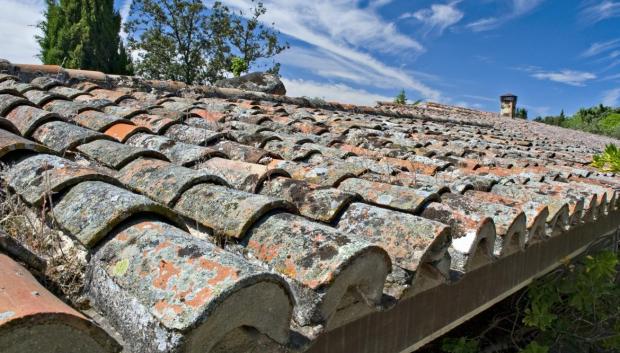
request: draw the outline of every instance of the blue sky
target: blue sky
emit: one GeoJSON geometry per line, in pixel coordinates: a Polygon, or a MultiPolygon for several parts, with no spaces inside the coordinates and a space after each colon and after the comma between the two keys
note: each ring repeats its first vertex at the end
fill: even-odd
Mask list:
{"type": "MultiPolygon", "coordinates": [[[[498,96],[509,91],[519,96],[519,105],[528,109],[531,116],[559,113],[562,108],[569,114],[581,107],[599,104],[620,105],[620,0],[404,0],[264,0],[268,11],[265,20],[276,25],[292,48],[279,56],[284,80],[290,95],[317,97],[345,102],[372,104],[377,100],[391,99],[403,87],[410,99],[426,99],[493,111],[498,110],[498,96]]],[[[37,30],[32,26],[40,17],[44,2],[40,0],[0,0],[0,8],[5,9],[0,16],[0,56],[15,62],[36,62],[36,44],[31,38],[37,30]]],[[[249,0],[223,0],[232,8],[247,8],[249,0]]],[[[116,5],[124,16],[127,12],[130,0],[117,0],[116,5]]]]}

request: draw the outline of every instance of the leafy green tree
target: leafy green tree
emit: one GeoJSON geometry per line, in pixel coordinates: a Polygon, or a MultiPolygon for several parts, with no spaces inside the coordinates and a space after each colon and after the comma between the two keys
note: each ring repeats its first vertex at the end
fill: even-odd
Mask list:
{"type": "Polygon", "coordinates": [[[404,89],[402,89],[399,94],[395,97],[394,102],[395,104],[404,105],[407,103],[407,99],[406,94],[404,89]]]}
{"type": "Polygon", "coordinates": [[[116,74],[131,74],[131,62],[119,36],[121,18],[119,13],[113,9],[114,0],[46,0],[47,8],[44,14],[44,20],[38,24],[43,34],[36,37],[40,47],[40,58],[44,64],[60,65],[67,68],[96,70],[116,74]]]}
{"type": "Polygon", "coordinates": [[[202,0],[133,0],[130,9],[130,17],[125,25],[125,29],[128,34],[128,46],[131,51],[137,53],[138,58],[135,64],[136,72],[140,75],[154,79],[169,79],[190,83],[199,82],[205,79],[207,62],[206,58],[209,47],[209,18],[206,7],[202,0]]]}
{"type": "MultiPolygon", "coordinates": [[[[256,2],[252,0],[253,6],[249,11],[250,16],[246,16],[242,9],[232,16],[230,32],[230,41],[234,51],[238,53],[240,58],[245,62],[248,68],[254,64],[260,59],[269,59],[289,48],[289,43],[281,44],[278,40],[279,32],[264,26],[260,19],[267,11],[262,2],[256,2]]],[[[280,64],[273,62],[273,66],[268,71],[275,74],[279,74],[280,64]]]]}
{"type": "MultiPolygon", "coordinates": [[[[227,72],[239,75],[257,64],[258,60],[271,58],[287,48],[288,44],[280,44],[278,37],[279,33],[263,25],[259,18],[267,12],[261,2],[251,9],[251,17],[246,17],[242,11],[235,13],[217,1],[210,7],[201,0],[134,0],[130,9],[130,18],[125,25],[128,36],[129,49],[138,54],[138,60],[134,65],[139,74],[148,78],[177,80],[192,84],[213,82],[225,77],[227,72]]],[[[274,64],[272,68],[278,68],[279,64],[274,64]]]]}

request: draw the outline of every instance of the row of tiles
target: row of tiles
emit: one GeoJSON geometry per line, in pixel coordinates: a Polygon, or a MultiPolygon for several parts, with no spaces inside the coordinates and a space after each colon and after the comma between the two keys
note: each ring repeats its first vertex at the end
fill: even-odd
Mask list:
{"type": "MultiPolygon", "coordinates": [[[[141,108],[152,107],[162,102],[170,108],[181,110],[192,107],[188,100],[167,102],[157,97],[143,94],[131,96],[121,91],[101,90],[92,85],[81,85],[79,90],[62,86],[53,86],[59,83],[49,79],[45,82],[14,85],[13,81],[6,79],[4,85],[23,93],[30,95],[34,102],[41,104],[50,99],[61,97],[71,99],[75,98],[81,101],[95,99],[88,104],[92,106],[102,105],[106,102],[117,102],[127,109],[120,109],[107,108],[113,113],[125,117],[138,114],[141,108]],[[36,87],[49,88],[47,95],[36,87]]],[[[264,106],[269,114],[274,114],[269,118],[277,120],[276,128],[280,131],[286,127],[308,132],[327,132],[326,125],[319,120],[327,117],[324,111],[319,114],[311,114],[305,109],[295,109],[288,106],[273,107],[269,106],[264,106]],[[288,118],[277,114],[287,114],[292,113],[288,118]],[[315,124],[309,124],[308,120],[315,124]]],[[[360,120],[342,125],[347,121],[342,121],[344,115],[336,113],[332,115],[330,123],[335,121],[339,124],[327,124],[332,131],[322,139],[326,141],[337,141],[339,136],[333,134],[340,127],[341,133],[346,129],[364,127],[375,128],[382,123],[381,119],[374,119],[374,124],[368,116],[361,116],[366,122],[361,124],[360,120]]],[[[428,138],[418,134],[408,136],[407,131],[398,131],[400,126],[405,124],[384,125],[394,134],[392,140],[396,139],[395,147],[412,147],[410,142],[405,140],[413,138],[418,143],[427,143],[428,138]],[[398,144],[403,141],[403,146],[398,144]]],[[[482,133],[482,131],[472,131],[473,135],[467,136],[465,129],[456,129],[455,134],[446,134],[438,137],[436,134],[446,129],[446,124],[433,126],[424,126],[424,133],[432,132],[436,138],[443,137],[436,142],[442,142],[446,139],[463,140],[482,133]]],[[[221,100],[210,100],[209,109],[215,111],[207,117],[214,122],[222,118],[221,111],[229,109],[231,104],[221,100]]],[[[257,116],[260,111],[250,109],[251,105],[246,105],[237,110],[246,121],[259,121],[265,117],[257,116]]],[[[503,134],[501,129],[495,137],[488,131],[484,131],[484,141],[470,141],[469,145],[476,147],[479,143],[497,140],[500,142],[503,134]]],[[[436,146],[440,150],[415,151],[420,154],[447,153],[460,153],[464,147],[441,148],[436,146]]],[[[51,109],[67,114],[84,107],[69,106],[61,104],[51,109]]],[[[531,145],[526,135],[521,138],[503,142],[531,145]]],[[[553,153],[553,149],[546,145],[542,145],[542,151],[533,151],[528,154],[535,155],[542,152],[553,153]]],[[[166,128],[169,121],[158,120],[159,128],[166,128]]],[[[496,157],[503,153],[500,146],[490,157],[496,157]]],[[[102,124],[111,123],[111,121],[102,118],[98,120],[102,124]]],[[[387,143],[379,135],[377,143],[387,143]]],[[[498,146],[491,143],[483,148],[492,148],[498,146]]],[[[138,124],[150,124],[141,120],[138,124]]],[[[482,151],[488,155],[490,151],[482,151]]],[[[524,147],[531,150],[531,146],[524,147]]],[[[355,136],[350,138],[355,141],[355,136]]],[[[519,157],[527,157],[526,154],[519,157]]]]}
{"type": "MultiPolygon", "coordinates": [[[[528,199],[534,199],[531,185],[515,186],[495,185],[493,195],[470,190],[465,192],[465,197],[450,193],[442,195],[441,202],[422,207],[437,197],[440,191],[430,192],[358,178],[349,178],[329,183],[331,188],[314,188],[306,182],[289,178],[285,170],[273,175],[274,168],[263,169],[261,165],[204,156],[205,161],[198,166],[201,172],[186,168],[166,148],[156,147],[159,153],[130,142],[136,136],[141,140],[156,139],[155,135],[145,131],[126,139],[127,144],[114,142],[100,134],[90,142],[85,139],[68,140],[68,148],[62,149],[50,142],[47,146],[62,152],[74,149],[110,167],[116,166],[118,173],[107,173],[47,155],[35,156],[20,162],[15,168],[12,186],[33,205],[39,203],[43,192],[40,180],[54,180],[52,190],[59,192],[75,184],[56,206],[63,227],[90,247],[94,247],[116,222],[112,219],[133,212],[153,212],[172,221],[180,215],[189,218],[206,227],[215,235],[251,239],[231,244],[229,248],[241,246],[247,258],[256,258],[302,285],[298,292],[304,292],[308,288],[325,290],[318,268],[329,268],[330,253],[344,251],[349,240],[343,240],[333,235],[325,241],[327,230],[315,231],[322,226],[289,214],[306,208],[305,217],[322,220],[311,213],[322,206],[310,202],[339,203],[339,198],[344,199],[333,214],[345,212],[336,225],[350,238],[351,234],[366,237],[386,249],[399,268],[415,271],[420,263],[430,263],[429,278],[446,273],[445,253],[447,233],[456,237],[450,249],[453,256],[452,268],[465,269],[486,262],[458,256],[477,253],[470,248],[482,238],[488,238],[487,257],[494,249],[497,255],[522,248],[528,236],[533,240],[546,237],[545,220],[550,232],[560,231],[570,223],[592,220],[615,208],[615,193],[596,186],[584,192],[582,186],[562,189],[563,183],[556,183],[554,192],[564,196],[572,195],[581,201],[569,203],[557,197],[543,196],[529,204],[496,196],[504,188],[513,197],[518,192],[528,199]],[[301,247],[310,242],[318,243],[317,259],[293,257],[280,249],[289,246],[301,247]],[[147,199],[125,201],[111,185],[121,185],[148,196],[160,203],[152,206],[147,199]],[[410,214],[421,212],[428,217],[447,220],[459,214],[463,216],[449,232],[445,226],[410,214]],[[95,200],[117,200],[112,204],[103,205],[90,214],[84,215],[95,200]],[[245,168],[254,172],[240,184],[237,171],[245,168]],[[277,213],[262,223],[261,215],[282,208],[287,213],[277,213]],[[493,197],[482,212],[478,201],[487,196],[493,197]],[[554,200],[556,208],[545,217],[544,206],[552,206],[554,200]],[[260,196],[247,191],[262,194],[265,189],[269,200],[259,200],[260,196]],[[304,235],[314,233],[316,238],[304,239],[294,231],[304,235]],[[495,224],[507,226],[505,232],[492,224],[495,217],[495,224]],[[227,206],[228,201],[237,194],[242,195],[227,206]],[[483,211],[494,217],[478,217],[483,211]],[[513,243],[509,238],[516,238],[515,246],[502,246],[513,243]],[[418,252],[403,248],[403,244],[409,245],[418,252]],[[106,209],[116,214],[106,216],[106,209]],[[506,218],[497,217],[503,210],[506,218]],[[490,238],[500,233],[497,241],[490,238]],[[523,231],[523,223],[530,227],[523,231]],[[257,179],[253,184],[246,179],[257,179]],[[588,205],[582,205],[587,196],[588,205]],[[308,197],[307,189],[314,194],[308,197]],[[396,212],[385,207],[402,211],[396,212]]],[[[56,118],[47,120],[26,135],[44,143],[68,136],[77,136],[78,127],[56,118]],[[60,126],[63,132],[45,140],[46,133],[36,133],[52,122],[60,126]]],[[[25,147],[43,152],[44,148],[13,135],[5,135],[5,149],[25,147]]],[[[341,261],[364,263],[368,260],[355,260],[366,246],[353,246],[341,261]]],[[[179,156],[187,155],[186,149],[196,145],[181,145],[179,156]]],[[[383,281],[376,281],[374,287],[381,291],[383,281]]],[[[381,268],[380,261],[371,262],[373,267],[381,268]]],[[[338,274],[340,269],[336,268],[328,277],[338,274]]],[[[45,115],[38,110],[30,116],[45,115]]],[[[11,112],[24,104],[11,107],[11,112]]]]}

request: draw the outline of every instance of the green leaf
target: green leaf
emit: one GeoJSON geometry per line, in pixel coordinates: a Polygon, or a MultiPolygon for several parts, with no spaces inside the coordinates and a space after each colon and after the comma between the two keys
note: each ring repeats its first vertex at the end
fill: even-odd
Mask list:
{"type": "Polygon", "coordinates": [[[522,350],[519,352],[524,353],[547,353],[549,352],[549,348],[548,346],[540,345],[535,341],[534,341],[529,344],[522,350]]]}
{"type": "Polygon", "coordinates": [[[469,339],[465,337],[461,337],[459,338],[447,338],[442,341],[442,350],[447,353],[477,353],[479,350],[479,343],[477,340],[469,339]]]}

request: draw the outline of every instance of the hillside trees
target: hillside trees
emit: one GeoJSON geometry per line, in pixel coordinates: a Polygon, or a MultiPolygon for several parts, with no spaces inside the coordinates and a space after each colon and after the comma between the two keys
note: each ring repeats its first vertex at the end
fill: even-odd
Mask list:
{"type": "Polygon", "coordinates": [[[547,124],[560,126],[564,127],[613,137],[620,138],[620,107],[614,108],[600,104],[600,105],[588,108],[579,109],[572,117],[566,117],[563,112],[558,116],[537,117],[534,121],[542,122],[547,124]]]}
{"type": "Polygon", "coordinates": [[[116,74],[131,74],[131,64],[119,35],[121,20],[120,14],[113,9],[114,0],[47,0],[47,8],[44,19],[39,25],[43,35],[36,37],[41,49],[39,56],[44,64],[60,65],[67,68],[96,70],[116,74]]]}
{"type": "Polygon", "coordinates": [[[527,109],[523,108],[517,108],[516,111],[516,118],[527,120],[528,118],[528,113],[527,109]]]}
{"type": "MultiPolygon", "coordinates": [[[[135,65],[137,73],[147,78],[179,80],[191,84],[197,84],[217,81],[233,70],[236,76],[243,73],[263,59],[269,59],[288,48],[288,44],[281,44],[278,39],[278,32],[263,25],[259,18],[267,12],[261,2],[256,3],[247,17],[243,11],[236,12],[216,1],[210,8],[201,0],[134,0],[130,10],[130,17],[126,24],[129,49],[137,53],[138,59],[135,65]]],[[[275,63],[271,70],[276,72],[280,65],[275,63]]]]}

